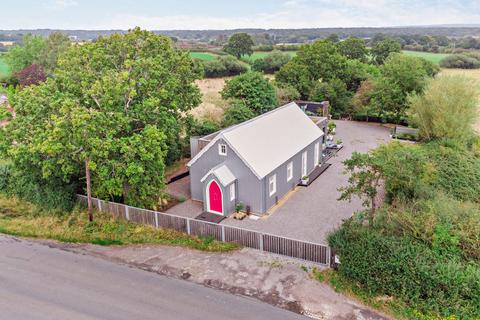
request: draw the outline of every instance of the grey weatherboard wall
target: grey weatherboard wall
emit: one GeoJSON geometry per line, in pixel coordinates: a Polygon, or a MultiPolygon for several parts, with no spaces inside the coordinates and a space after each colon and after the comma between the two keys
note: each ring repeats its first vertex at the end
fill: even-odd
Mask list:
{"type": "Polygon", "coordinates": [[[226,164],[237,180],[236,191],[236,198],[235,203],[240,202],[246,206],[249,206],[252,212],[259,213],[265,212],[263,197],[263,190],[262,183],[229,146],[227,144],[227,155],[223,156],[218,154],[218,145],[226,142],[222,139],[219,139],[194,162],[190,168],[190,175],[191,195],[193,200],[203,201],[204,189],[204,185],[201,180],[211,169],[221,163],[226,164]]]}

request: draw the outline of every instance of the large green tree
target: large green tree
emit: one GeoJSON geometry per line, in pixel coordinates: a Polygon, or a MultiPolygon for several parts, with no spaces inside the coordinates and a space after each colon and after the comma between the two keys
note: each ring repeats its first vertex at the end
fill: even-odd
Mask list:
{"type": "Polygon", "coordinates": [[[54,32],[49,35],[45,41],[45,44],[41,51],[38,54],[35,60],[35,63],[41,65],[45,71],[47,75],[51,75],[56,67],[59,56],[66,51],[71,46],[71,42],[69,38],[64,34],[60,32],[54,32]]]}
{"type": "Polygon", "coordinates": [[[341,54],[350,59],[356,59],[362,62],[366,63],[368,60],[368,55],[369,53],[366,47],[365,40],[353,37],[347,39],[338,43],[337,46],[341,54]]]}
{"type": "Polygon", "coordinates": [[[223,98],[228,99],[240,100],[252,111],[254,115],[258,115],[270,110],[277,105],[277,101],[275,88],[272,84],[262,73],[256,72],[249,72],[238,76],[226,82],[226,85],[221,93],[223,98]]]}
{"type": "Polygon", "coordinates": [[[17,115],[5,130],[6,139],[2,142],[14,164],[22,164],[22,168],[38,168],[45,180],[58,175],[65,181],[91,181],[85,186],[88,192],[103,198],[122,197],[127,204],[154,207],[159,203],[161,191],[164,185],[163,174],[166,163],[170,163],[180,156],[183,118],[186,112],[199,103],[200,94],[193,81],[200,76],[188,53],[174,49],[170,39],[150,32],[135,29],[123,35],[116,34],[85,45],[72,47],[60,57],[53,78],[42,84],[20,91],[11,101],[17,115]]]}
{"type": "Polygon", "coordinates": [[[227,43],[224,47],[224,51],[240,59],[242,55],[251,55],[253,52],[252,46],[253,48],[254,43],[250,35],[246,33],[237,33],[232,35],[229,39],[227,43]]]}
{"type": "Polygon", "coordinates": [[[383,64],[390,54],[396,52],[400,52],[401,50],[401,46],[399,42],[391,38],[385,38],[385,39],[374,43],[374,44],[371,49],[371,51],[373,58],[374,63],[379,64],[379,65],[383,64]]]}
{"type": "Polygon", "coordinates": [[[15,46],[10,49],[7,53],[5,57],[6,61],[10,68],[11,72],[17,72],[35,63],[38,57],[45,46],[45,39],[39,36],[34,36],[30,34],[26,34],[23,38],[21,44],[15,46]]]}

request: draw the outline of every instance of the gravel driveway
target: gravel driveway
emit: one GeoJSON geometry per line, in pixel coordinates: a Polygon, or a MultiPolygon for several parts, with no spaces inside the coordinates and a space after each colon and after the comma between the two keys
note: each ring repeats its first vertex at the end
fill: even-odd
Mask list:
{"type": "Polygon", "coordinates": [[[254,220],[246,219],[238,221],[231,218],[223,220],[222,224],[232,225],[302,240],[315,242],[326,243],[326,235],[341,224],[343,219],[350,217],[352,213],[362,208],[360,200],[355,199],[351,202],[337,201],[340,195],[337,189],[347,183],[347,176],[343,174],[343,161],[349,158],[354,151],[363,152],[376,148],[377,146],[390,140],[389,130],[377,124],[371,124],[362,122],[344,121],[335,121],[337,126],[335,139],[341,139],[344,145],[343,149],[338,152],[336,156],[327,161],[333,165],[308,187],[299,187],[283,205],[276,210],[266,219],[254,220]]]}

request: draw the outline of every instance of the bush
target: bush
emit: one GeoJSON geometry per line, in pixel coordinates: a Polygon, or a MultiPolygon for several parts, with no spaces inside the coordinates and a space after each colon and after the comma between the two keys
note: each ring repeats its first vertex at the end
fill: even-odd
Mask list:
{"type": "Polygon", "coordinates": [[[43,179],[40,175],[36,174],[36,170],[18,170],[11,164],[8,163],[4,164],[0,164],[0,192],[9,196],[15,196],[40,206],[49,210],[63,210],[67,211],[73,208],[75,200],[76,185],[66,183],[58,179],[53,178],[48,180],[43,179]]]}
{"type": "Polygon", "coordinates": [[[222,56],[211,61],[207,61],[203,63],[204,67],[204,73],[206,78],[212,78],[230,76],[238,75],[247,71],[248,71],[248,67],[233,56],[222,56]]]}
{"type": "Polygon", "coordinates": [[[338,79],[333,79],[328,82],[317,82],[312,90],[309,96],[309,100],[314,101],[329,101],[331,106],[331,110],[332,116],[337,118],[345,114],[350,107],[352,99],[352,93],[347,90],[346,84],[342,81],[338,79]]]}
{"type": "Polygon", "coordinates": [[[476,58],[473,56],[469,56],[465,54],[454,54],[456,55],[451,55],[446,57],[440,61],[440,66],[444,68],[454,68],[471,69],[475,69],[480,68],[480,60],[476,58]]]}
{"type": "Polygon", "coordinates": [[[291,57],[289,54],[278,51],[274,51],[262,59],[258,59],[254,61],[252,66],[253,70],[272,74],[279,70],[284,65],[290,61],[291,57]]]}
{"type": "Polygon", "coordinates": [[[470,79],[458,76],[443,76],[428,80],[424,94],[414,94],[408,99],[410,118],[411,123],[419,128],[419,136],[422,140],[427,141],[446,138],[464,141],[470,139],[474,134],[473,126],[477,118],[478,113],[477,108],[479,91],[476,83],[470,79]]]}
{"type": "Polygon", "coordinates": [[[387,295],[396,297],[415,309],[426,315],[455,316],[462,318],[480,318],[480,268],[478,264],[472,263],[465,263],[436,255],[429,247],[409,237],[400,238],[383,234],[378,230],[363,226],[353,221],[348,221],[338,230],[329,236],[329,243],[340,256],[341,262],[339,269],[340,273],[355,282],[371,294],[387,295]]]}

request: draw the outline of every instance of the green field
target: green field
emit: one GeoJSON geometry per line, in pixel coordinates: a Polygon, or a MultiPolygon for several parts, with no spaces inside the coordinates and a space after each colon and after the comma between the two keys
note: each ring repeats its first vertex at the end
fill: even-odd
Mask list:
{"type": "Polygon", "coordinates": [[[0,77],[7,76],[10,74],[9,68],[7,64],[5,62],[2,56],[0,54],[0,77]]]}
{"type": "MultiPolygon", "coordinates": [[[[252,62],[258,59],[261,59],[265,57],[271,53],[272,52],[264,52],[256,51],[250,56],[244,56],[243,55],[242,60],[252,62]]],[[[286,53],[292,56],[292,57],[296,55],[298,53],[295,51],[283,51],[286,53]]]]}
{"type": "Polygon", "coordinates": [[[433,63],[438,64],[444,58],[450,54],[433,53],[427,52],[407,51],[403,51],[403,53],[409,56],[420,57],[425,59],[433,63]]]}
{"type": "Polygon", "coordinates": [[[197,59],[205,61],[211,61],[217,58],[218,56],[218,55],[206,52],[190,52],[190,56],[195,59],[197,59]]]}

